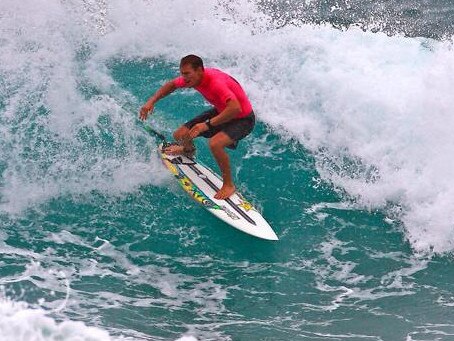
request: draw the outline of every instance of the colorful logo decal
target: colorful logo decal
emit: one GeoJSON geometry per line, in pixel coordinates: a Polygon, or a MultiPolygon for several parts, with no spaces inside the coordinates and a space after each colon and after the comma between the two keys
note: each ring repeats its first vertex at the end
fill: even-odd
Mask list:
{"type": "Polygon", "coordinates": [[[222,210],[223,208],[216,204],[211,200],[195,185],[192,182],[180,169],[179,167],[173,164],[167,159],[163,157],[163,161],[165,165],[178,180],[183,189],[195,200],[201,204],[205,207],[211,209],[218,209],[222,210]]]}
{"type": "Polygon", "coordinates": [[[241,218],[239,217],[233,212],[225,206],[222,206],[222,208],[229,217],[234,220],[238,220],[241,218]]]}
{"type": "MultiPolygon", "coordinates": [[[[212,209],[223,210],[231,219],[236,220],[240,219],[240,217],[228,208],[225,206],[220,206],[215,203],[202,192],[182,171],[178,166],[174,164],[161,153],[162,159],[164,164],[170,171],[178,180],[183,189],[195,200],[201,204],[208,209],[212,209]]],[[[255,210],[255,208],[238,193],[240,197],[240,203],[238,206],[242,208],[247,212],[251,210],[255,210]]]]}
{"type": "Polygon", "coordinates": [[[240,200],[240,204],[238,206],[242,208],[247,212],[248,212],[252,209],[253,210],[255,210],[251,203],[248,202],[243,200],[240,200]]]}
{"type": "Polygon", "coordinates": [[[165,165],[170,171],[173,175],[178,176],[178,170],[168,159],[164,159],[163,157],[163,161],[165,165]]]}
{"type": "Polygon", "coordinates": [[[180,174],[181,175],[177,176],[178,180],[179,180],[180,184],[187,193],[194,199],[198,202],[200,203],[207,208],[217,209],[221,209],[221,207],[217,205],[212,201],[190,181],[191,180],[184,175],[180,174]]]}

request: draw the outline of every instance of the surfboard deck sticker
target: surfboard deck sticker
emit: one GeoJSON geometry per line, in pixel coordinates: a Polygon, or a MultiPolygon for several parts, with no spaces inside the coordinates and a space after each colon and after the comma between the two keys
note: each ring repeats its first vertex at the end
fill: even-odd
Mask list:
{"type": "Polygon", "coordinates": [[[163,152],[163,144],[158,146],[158,151],[166,168],[175,176],[181,186],[193,199],[218,218],[235,228],[241,231],[256,237],[268,240],[278,240],[277,236],[269,224],[263,217],[238,191],[229,198],[225,200],[219,200],[214,198],[215,193],[222,187],[222,181],[220,177],[210,169],[194,159],[189,158],[183,155],[168,155],[163,152]]]}

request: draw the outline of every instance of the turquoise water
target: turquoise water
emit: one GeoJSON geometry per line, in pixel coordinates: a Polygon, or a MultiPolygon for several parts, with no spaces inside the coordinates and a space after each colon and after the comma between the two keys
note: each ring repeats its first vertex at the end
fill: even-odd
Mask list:
{"type": "MultiPolygon", "coordinates": [[[[127,2],[5,1],[1,3],[0,112],[0,340],[173,340],[454,340],[454,272],[452,268],[454,187],[450,181],[453,170],[452,99],[454,54],[448,37],[451,29],[450,4],[428,5],[404,3],[410,10],[397,13],[381,9],[378,33],[354,27],[340,30],[321,22],[349,24],[355,17],[360,25],[374,21],[369,3],[349,7],[322,2],[290,2],[291,7],[308,10],[301,12],[244,1],[231,2],[139,1],[127,2]],[[203,56],[207,65],[224,69],[236,77],[251,97],[258,119],[255,130],[230,155],[235,181],[241,192],[259,208],[281,239],[277,242],[259,240],[227,226],[190,199],[161,164],[155,149],[157,141],[143,130],[136,117],[143,102],[168,79],[177,76],[179,58],[190,52],[203,56]],[[403,22],[421,14],[427,31],[404,25],[406,34],[389,35],[386,24],[396,19],[399,14],[403,22]],[[282,25],[283,17],[301,20],[282,25]]],[[[148,123],[168,136],[182,123],[207,108],[201,96],[190,90],[177,92],[160,102],[148,123]]],[[[211,167],[216,167],[204,140],[197,140],[198,158],[211,167]]]]}

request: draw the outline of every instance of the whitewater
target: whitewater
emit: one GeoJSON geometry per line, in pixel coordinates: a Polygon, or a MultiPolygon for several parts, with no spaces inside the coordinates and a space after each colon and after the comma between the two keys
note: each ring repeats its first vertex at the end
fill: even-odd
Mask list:
{"type": "MultiPolygon", "coordinates": [[[[119,1],[2,1],[0,5],[0,243],[0,338],[7,340],[148,340],[278,340],[285,339],[401,340],[448,339],[454,334],[452,323],[452,283],[452,252],[454,248],[454,150],[453,119],[454,53],[451,38],[438,39],[372,30],[354,24],[340,30],[329,23],[304,22],[282,25],[275,19],[285,7],[271,8],[254,1],[119,1]],[[206,65],[217,67],[235,76],[248,93],[260,124],[233,157],[237,182],[270,221],[282,242],[273,246],[252,240],[205,216],[180,192],[154,153],[155,141],[142,130],[137,120],[140,105],[165,81],[178,75],[179,58],[192,52],[203,57],[206,65]],[[390,323],[392,332],[379,330],[384,323],[390,323]],[[174,213],[187,209],[187,218],[174,213]],[[401,300],[401,309],[390,299],[401,300]]],[[[180,124],[205,108],[203,100],[192,91],[183,91],[161,101],[149,123],[169,136],[180,124]]],[[[209,154],[200,142],[201,158],[210,163],[209,154]]],[[[329,7],[334,16],[343,7],[329,7]]]]}

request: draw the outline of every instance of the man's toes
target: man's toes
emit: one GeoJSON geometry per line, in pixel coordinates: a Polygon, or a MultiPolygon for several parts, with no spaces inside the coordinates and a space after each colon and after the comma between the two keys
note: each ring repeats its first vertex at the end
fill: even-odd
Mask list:
{"type": "Polygon", "coordinates": [[[228,189],[223,188],[214,196],[216,199],[223,200],[228,198],[235,193],[235,187],[231,188],[226,188],[228,189]]]}
{"type": "Polygon", "coordinates": [[[183,152],[183,148],[182,146],[172,145],[174,146],[170,146],[166,148],[165,148],[164,152],[171,155],[180,154],[183,152]]]}
{"type": "Polygon", "coordinates": [[[214,198],[222,200],[223,198],[224,200],[223,195],[223,190],[218,191],[215,195],[214,198]]]}

